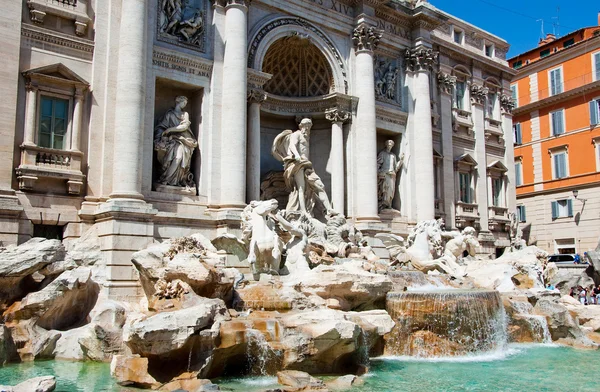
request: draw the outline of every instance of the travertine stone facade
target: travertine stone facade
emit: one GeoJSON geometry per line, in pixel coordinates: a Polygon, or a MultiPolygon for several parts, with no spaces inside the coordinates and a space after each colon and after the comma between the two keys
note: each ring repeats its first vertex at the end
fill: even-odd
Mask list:
{"type": "Polygon", "coordinates": [[[280,163],[270,154],[274,138],[285,129],[296,129],[301,118],[311,118],[310,158],[324,185],[333,209],[348,216],[369,238],[379,253],[383,247],[371,236],[380,231],[404,234],[419,220],[444,217],[447,229],[474,225],[478,230],[483,253],[507,246],[507,213],[514,209],[512,146],[511,112],[501,110],[500,97],[508,94],[512,71],[505,65],[506,42],[437,9],[429,2],[332,0],[193,0],[187,1],[133,0],[19,1],[4,7],[0,26],[1,56],[0,82],[3,87],[0,163],[0,238],[4,243],[22,242],[34,235],[59,235],[70,241],[94,227],[99,237],[109,268],[108,296],[121,297],[136,293],[129,256],[150,242],[197,232],[210,236],[239,230],[241,209],[251,200],[263,197],[286,197],[280,163]],[[153,136],[157,125],[180,95],[187,97],[186,111],[190,130],[198,143],[188,163],[195,189],[157,183],[160,173],[153,136]],[[397,173],[392,209],[378,210],[377,154],[389,139],[395,143],[391,153],[405,158],[397,173]]]}

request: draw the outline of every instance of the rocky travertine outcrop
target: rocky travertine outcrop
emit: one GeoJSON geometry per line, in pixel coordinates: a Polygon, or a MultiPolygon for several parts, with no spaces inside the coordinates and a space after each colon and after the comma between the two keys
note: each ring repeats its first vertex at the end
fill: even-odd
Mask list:
{"type": "Polygon", "coordinates": [[[285,285],[294,287],[299,291],[308,296],[315,295],[325,299],[334,299],[339,301],[340,310],[359,310],[384,309],[386,294],[393,289],[393,283],[387,275],[368,272],[363,269],[364,260],[349,260],[339,265],[320,265],[312,270],[301,275],[291,276],[285,281],[285,285]]]}
{"type": "Polygon", "coordinates": [[[323,381],[320,380],[313,377],[309,374],[305,372],[292,370],[287,370],[283,371],[277,372],[277,377],[278,383],[284,386],[284,391],[288,392],[305,391],[328,391],[328,390],[323,381]]]}
{"type": "Polygon", "coordinates": [[[64,260],[65,254],[65,250],[61,242],[57,240],[49,240],[41,238],[34,238],[18,246],[11,245],[5,248],[0,247],[0,310],[4,310],[16,300],[20,299],[28,293],[37,290],[41,281],[45,278],[40,273],[36,280],[32,275],[50,265],[51,264],[64,260]]]}
{"type": "Polygon", "coordinates": [[[11,332],[5,325],[0,325],[0,366],[5,364],[9,362],[15,362],[19,361],[18,353],[12,337],[11,332]]]}
{"type": "Polygon", "coordinates": [[[188,284],[197,295],[209,298],[221,298],[228,302],[231,300],[232,290],[236,279],[240,279],[239,274],[236,269],[216,267],[218,259],[214,246],[202,236],[197,234],[183,239],[169,240],[161,244],[154,245],[136,253],[132,256],[132,262],[140,274],[140,281],[147,297],[151,308],[156,297],[157,289],[156,285],[161,281],[168,283],[175,280],[179,280],[188,284]],[[187,242],[182,244],[182,240],[187,242]]]}
{"type": "Polygon", "coordinates": [[[56,380],[54,376],[44,376],[40,377],[36,377],[25,381],[14,386],[0,386],[0,390],[4,392],[51,392],[55,390],[56,386],[56,380]]]}
{"type": "Polygon", "coordinates": [[[151,388],[156,387],[161,384],[148,374],[148,359],[140,357],[139,355],[128,356],[124,355],[115,355],[111,362],[110,368],[112,377],[115,378],[118,384],[124,386],[133,386],[143,388],[151,388]]]}
{"type": "Polygon", "coordinates": [[[466,271],[468,279],[473,281],[478,287],[495,290],[502,292],[511,292],[516,290],[539,289],[544,289],[544,283],[543,278],[546,267],[546,261],[547,253],[534,246],[530,246],[522,250],[511,252],[506,252],[500,257],[494,260],[471,260],[467,262],[466,271]]]}

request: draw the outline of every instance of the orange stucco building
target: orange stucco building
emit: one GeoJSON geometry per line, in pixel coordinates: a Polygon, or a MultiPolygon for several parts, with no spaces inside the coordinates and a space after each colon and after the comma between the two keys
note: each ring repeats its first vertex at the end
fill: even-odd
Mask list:
{"type": "Polygon", "coordinates": [[[515,105],[513,123],[515,138],[515,162],[517,193],[517,210],[525,236],[550,253],[580,253],[595,248],[600,236],[600,13],[598,26],[583,28],[559,38],[549,34],[537,47],[508,60],[511,67],[518,71],[511,85],[515,105]]]}

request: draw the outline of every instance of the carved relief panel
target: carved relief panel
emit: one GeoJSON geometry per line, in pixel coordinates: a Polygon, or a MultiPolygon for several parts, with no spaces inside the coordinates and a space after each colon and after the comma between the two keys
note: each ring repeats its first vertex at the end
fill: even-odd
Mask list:
{"type": "Polygon", "coordinates": [[[158,40],[204,52],[206,44],[206,31],[208,7],[208,0],[158,0],[157,33],[158,40]]]}
{"type": "Polygon", "coordinates": [[[377,100],[397,105],[401,104],[400,84],[401,76],[401,70],[398,59],[391,58],[381,55],[376,55],[374,58],[375,93],[377,100]]]}

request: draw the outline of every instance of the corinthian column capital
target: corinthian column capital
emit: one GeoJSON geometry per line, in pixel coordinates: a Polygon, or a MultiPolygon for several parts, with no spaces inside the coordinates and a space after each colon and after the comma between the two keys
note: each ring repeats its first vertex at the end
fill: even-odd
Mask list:
{"type": "Polygon", "coordinates": [[[353,32],[352,36],[352,40],[356,51],[374,51],[382,37],[383,31],[378,29],[363,22],[356,27],[353,32]]]}
{"type": "Polygon", "coordinates": [[[405,53],[406,67],[408,71],[416,72],[421,71],[427,71],[432,69],[434,65],[438,64],[438,57],[439,53],[429,48],[420,47],[418,48],[407,49],[405,53]]]}
{"type": "Polygon", "coordinates": [[[267,96],[265,92],[265,91],[257,89],[249,89],[247,94],[248,102],[261,104],[266,100],[267,96]]]}
{"type": "Polygon", "coordinates": [[[442,72],[438,72],[437,76],[438,84],[438,88],[443,92],[447,94],[452,94],[454,88],[456,84],[457,79],[456,76],[453,76],[449,74],[442,72]]]}

